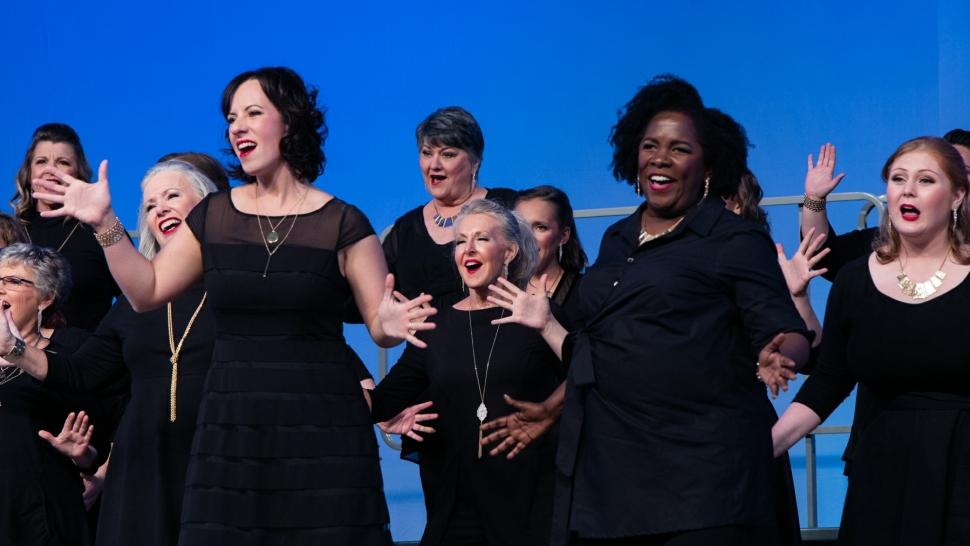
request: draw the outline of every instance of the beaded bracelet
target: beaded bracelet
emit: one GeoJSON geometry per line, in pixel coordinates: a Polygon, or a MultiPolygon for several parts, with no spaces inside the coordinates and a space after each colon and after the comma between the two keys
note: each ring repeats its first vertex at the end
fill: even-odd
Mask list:
{"type": "Polygon", "coordinates": [[[120,241],[126,234],[126,231],[122,223],[118,217],[116,217],[114,223],[105,230],[99,233],[95,233],[94,236],[98,243],[103,247],[108,247],[113,245],[120,241]]]}
{"type": "Polygon", "coordinates": [[[826,205],[826,197],[817,200],[811,198],[807,195],[804,196],[803,204],[804,208],[806,208],[814,212],[824,212],[826,205]]]}

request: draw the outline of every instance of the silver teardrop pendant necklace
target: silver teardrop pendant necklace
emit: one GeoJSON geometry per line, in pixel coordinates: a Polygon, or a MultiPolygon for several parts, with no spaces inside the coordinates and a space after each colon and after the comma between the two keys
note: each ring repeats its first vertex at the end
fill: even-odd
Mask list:
{"type": "MultiPolygon", "coordinates": [[[[501,326],[501,324],[497,325],[493,339],[485,365],[484,379],[480,378],[477,360],[472,320],[472,312],[469,308],[468,315],[469,327],[473,364],[476,382],[480,398],[480,403],[476,411],[476,415],[481,425],[487,417],[488,413],[487,407],[485,403],[485,395],[487,387],[487,382],[491,359],[501,326]]],[[[482,459],[482,444],[483,434],[479,426],[478,443],[478,458],[482,459]]],[[[500,319],[504,317],[504,308],[499,315],[500,319]]]]}

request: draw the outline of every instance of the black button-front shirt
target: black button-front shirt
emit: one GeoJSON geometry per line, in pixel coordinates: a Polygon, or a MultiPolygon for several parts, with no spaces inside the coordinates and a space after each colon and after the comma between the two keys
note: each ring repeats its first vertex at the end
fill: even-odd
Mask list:
{"type": "Polygon", "coordinates": [[[769,471],[772,454],[769,413],[765,409],[765,387],[755,378],[757,353],[780,331],[809,336],[791,301],[770,237],[764,229],[727,211],[719,199],[712,197],[695,207],[671,234],[637,247],[642,208],[609,228],[604,236],[596,264],[588,271],[581,290],[581,308],[587,326],[576,335],[571,356],[573,392],[582,391],[579,397],[568,394],[558,466],[572,484],[569,528],[586,537],[616,537],[653,534],[731,524],[764,523],[772,503],[769,471]],[[579,435],[567,430],[578,423],[579,435]]]}

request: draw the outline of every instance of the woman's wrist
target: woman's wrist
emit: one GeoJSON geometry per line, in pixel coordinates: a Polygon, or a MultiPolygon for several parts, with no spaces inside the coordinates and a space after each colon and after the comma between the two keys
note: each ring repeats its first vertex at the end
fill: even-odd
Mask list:
{"type": "Polygon", "coordinates": [[[120,220],[115,213],[110,207],[98,223],[90,225],[96,234],[104,233],[118,222],[120,222],[120,220]]]}

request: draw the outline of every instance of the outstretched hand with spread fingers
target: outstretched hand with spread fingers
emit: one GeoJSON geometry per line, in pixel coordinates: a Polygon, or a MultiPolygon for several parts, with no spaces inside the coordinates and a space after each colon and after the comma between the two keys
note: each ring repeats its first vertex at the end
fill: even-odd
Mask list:
{"type": "Polygon", "coordinates": [[[101,225],[111,214],[111,201],[108,180],[108,163],[105,159],[99,166],[97,182],[89,183],[56,169],[49,167],[43,170],[39,178],[33,180],[34,191],[33,196],[37,199],[60,205],[60,207],[40,213],[45,217],[72,217],[83,223],[96,227],[101,225]],[[53,176],[57,181],[43,179],[48,175],[53,176]]]}
{"type": "Polygon", "coordinates": [[[778,256],[778,262],[787,283],[791,296],[800,297],[805,295],[808,285],[813,278],[825,274],[828,270],[827,268],[813,269],[816,264],[830,252],[831,248],[820,249],[826,238],[824,233],[815,234],[815,228],[811,228],[799,245],[798,249],[789,261],[786,257],[784,249],[780,243],[775,243],[778,256]]]}
{"type": "Polygon", "coordinates": [[[772,398],[777,398],[779,391],[788,391],[788,381],[794,380],[797,376],[795,369],[795,362],[779,351],[785,339],[785,333],[779,333],[760,351],[757,366],[756,376],[765,384],[772,393],[772,398]]]}
{"type": "Polygon", "coordinates": [[[490,294],[486,299],[512,313],[507,316],[493,320],[492,324],[498,324],[517,323],[534,329],[541,330],[548,324],[552,316],[546,292],[547,275],[543,274],[540,279],[540,288],[536,294],[530,294],[515,285],[503,277],[499,277],[496,284],[489,285],[490,294]]]}
{"type": "Polygon", "coordinates": [[[379,428],[384,432],[390,434],[396,434],[406,436],[421,443],[424,439],[419,433],[424,434],[432,434],[436,432],[435,429],[422,423],[434,420],[438,418],[438,413],[419,413],[422,411],[429,408],[433,405],[433,401],[427,401],[407,408],[394,417],[387,421],[377,423],[379,428]]]}
{"type": "Polygon", "coordinates": [[[557,413],[547,408],[545,404],[532,402],[520,401],[512,398],[506,394],[502,396],[506,402],[517,410],[513,413],[484,423],[480,427],[483,432],[491,432],[480,442],[485,446],[501,441],[497,446],[490,450],[490,455],[496,456],[507,451],[506,459],[513,459],[523,450],[547,431],[558,419],[557,413]]]}
{"type": "Polygon", "coordinates": [[[833,177],[836,161],[836,147],[830,143],[825,143],[820,148],[817,163],[813,159],[812,153],[807,156],[807,171],[805,179],[805,194],[809,197],[815,199],[823,199],[829,195],[845,176],[845,172],[833,177]]]}
{"type": "Polygon", "coordinates": [[[89,467],[96,456],[95,449],[89,445],[95,428],[89,422],[86,412],[82,411],[76,414],[72,411],[67,417],[60,433],[56,436],[45,430],[38,431],[38,435],[45,440],[58,451],[71,459],[80,467],[89,467]]]}
{"type": "Polygon", "coordinates": [[[416,336],[416,332],[434,329],[436,325],[432,322],[426,322],[427,318],[437,313],[436,309],[428,305],[432,298],[430,295],[424,294],[412,299],[406,299],[400,294],[395,294],[394,287],[394,275],[389,273],[385,279],[385,292],[379,307],[378,312],[383,332],[387,335],[399,339],[403,339],[415,346],[421,348],[427,348],[426,344],[416,336]]]}

